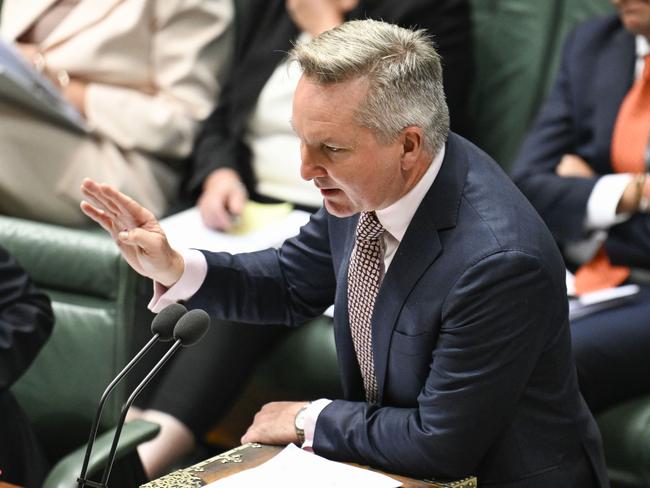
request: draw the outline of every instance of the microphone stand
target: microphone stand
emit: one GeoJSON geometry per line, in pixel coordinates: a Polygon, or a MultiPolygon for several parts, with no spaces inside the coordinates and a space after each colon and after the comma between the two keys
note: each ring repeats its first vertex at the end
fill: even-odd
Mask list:
{"type": "Polygon", "coordinates": [[[82,488],[86,486],[96,488],[107,488],[107,484],[113,464],[115,459],[117,448],[127,412],[133,402],[150,381],[171,357],[182,345],[182,340],[178,339],[145,377],[129,397],[122,408],[120,417],[117,424],[107,463],[104,470],[100,483],[85,479],[85,470],[78,480],[78,487],[82,488]]]}
{"type": "Polygon", "coordinates": [[[149,341],[118,374],[107,387],[101,397],[96,414],[92,424],[88,442],[86,448],[84,459],[78,482],[78,488],[83,488],[88,481],[85,478],[93,445],[95,441],[99,425],[99,421],[102,413],[105,402],[109,395],[119,382],[133,367],[151,348],[158,340],[161,334],[155,334],[149,341]]]}

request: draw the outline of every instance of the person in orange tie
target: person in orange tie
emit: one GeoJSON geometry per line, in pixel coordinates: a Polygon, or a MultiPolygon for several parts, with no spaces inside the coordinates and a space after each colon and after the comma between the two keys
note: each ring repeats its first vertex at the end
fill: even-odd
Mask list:
{"type": "Polygon", "coordinates": [[[581,390],[593,412],[597,412],[613,404],[650,392],[650,378],[646,373],[650,368],[650,182],[649,175],[650,155],[650,0],[612,0],[618,15],[592,20],[578,27],[566,41],[560,69],[553,88],[533,128],[524,143],[513,171],[513,178],[547,223],[562,250],[568,268],[575,272],[575,292],[581,294],[627,283],[637,283],[641,289],[640,293],[623,305],[596,313],[572,322],[572,339],[581,390]]]}

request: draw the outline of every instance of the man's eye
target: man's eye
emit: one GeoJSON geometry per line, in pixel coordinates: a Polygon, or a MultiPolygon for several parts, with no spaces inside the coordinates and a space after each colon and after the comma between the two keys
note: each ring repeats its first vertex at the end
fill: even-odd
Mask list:
{"type": "Polygon", "coordinates": [[[326,151],[332,153],[337,153],[342,151],[342,149],[340,148],[328,145],[325,145],[323,146],[326,151]]]}

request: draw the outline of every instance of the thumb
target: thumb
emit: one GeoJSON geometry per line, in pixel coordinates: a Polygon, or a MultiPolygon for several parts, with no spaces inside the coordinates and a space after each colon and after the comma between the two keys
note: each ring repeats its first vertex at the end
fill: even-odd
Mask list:
{"type": "Polygon", "coordinates": [[[228,199],[228,208],[230,213],[238,216],[243,213],[245,204],[247,200],[247,193],[242,186],[235,191],[231,192],[228,199]]]}

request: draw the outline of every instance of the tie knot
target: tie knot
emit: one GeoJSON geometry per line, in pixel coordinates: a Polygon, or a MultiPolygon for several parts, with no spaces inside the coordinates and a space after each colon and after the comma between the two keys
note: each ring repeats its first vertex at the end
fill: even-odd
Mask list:
{"type": "Polygon", "coordinates": [[[357,240],[363,240],[363,241],[379,239],[385,230],[379,221],[374,211],[369,212],[361,212],[356,231],[357,240]]]}

